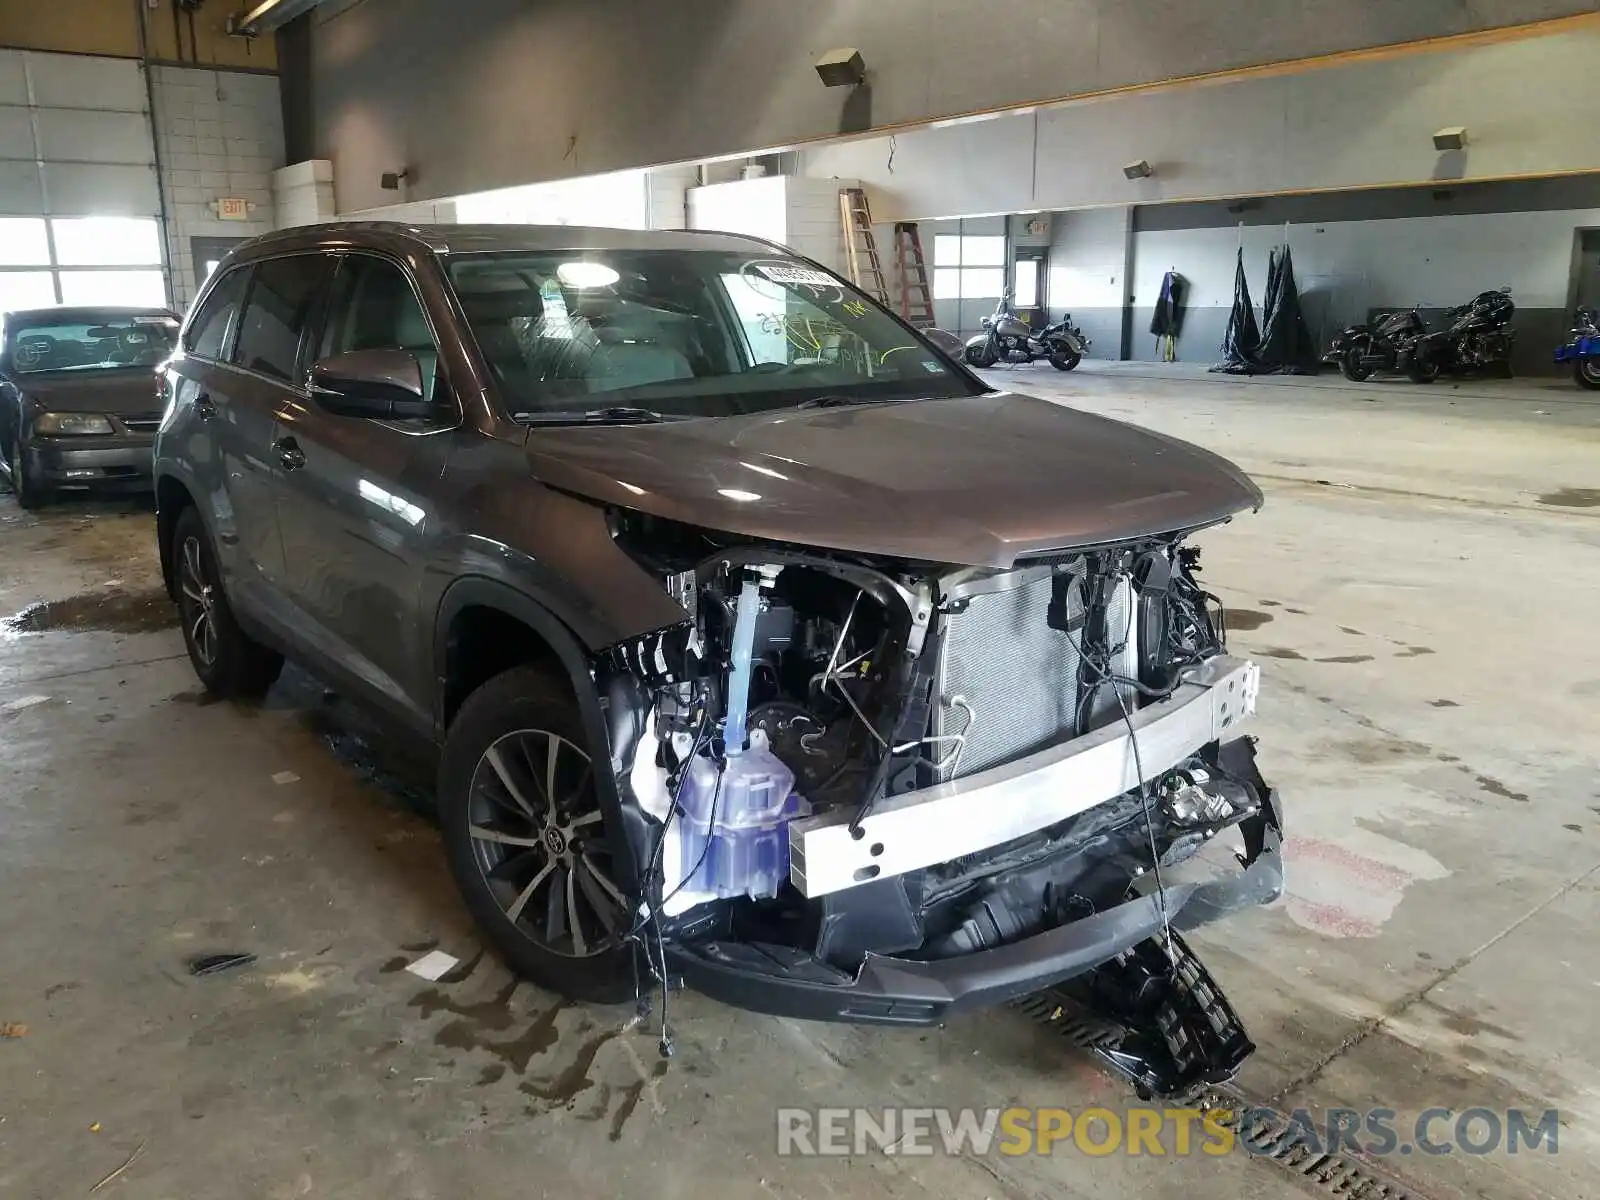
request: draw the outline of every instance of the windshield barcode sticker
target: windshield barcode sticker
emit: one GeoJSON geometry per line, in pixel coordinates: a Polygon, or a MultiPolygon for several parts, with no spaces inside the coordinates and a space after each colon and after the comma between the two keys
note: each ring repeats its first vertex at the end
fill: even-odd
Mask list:
{"type": "Polygon", "coordinates": [[[756,269],[775,283],[819,287],[836,287],[838,282],[821,271],[799,264],[787,264],[772,262],[764,262],[754,265],[756,269]]]}

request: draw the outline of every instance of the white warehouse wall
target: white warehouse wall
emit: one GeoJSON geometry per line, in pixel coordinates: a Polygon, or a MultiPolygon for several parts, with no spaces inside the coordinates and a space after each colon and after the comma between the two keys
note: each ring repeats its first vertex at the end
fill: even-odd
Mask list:
{"type": "Polygon", "coordinates": [[[1600,108],[1600,28],[1586,27],[1552,35],[1331,66],[1316,70],[1105,98],[1050,109],[898,134],[811,147],[801,154],[804,175],[857,177],[883,193],[895,216],[911,219],[1138,204],[1600,170],[1600,140],[1592,135],[1592,114],[1600,108]],[[1465,152],[1440,154],[1432,148],[1431,133],[1458,124],[1469,130],[1465,152]],[[1121,169],[1138,158],[1155,166],[1154,178],[1129,182],[1121,169]]]}

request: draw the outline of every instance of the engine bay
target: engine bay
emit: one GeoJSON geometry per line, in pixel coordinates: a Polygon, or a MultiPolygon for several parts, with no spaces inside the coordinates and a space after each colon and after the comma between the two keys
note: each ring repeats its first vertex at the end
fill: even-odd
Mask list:
{"type": "MultiPolygon", "coordinates": [[[[1133,731],[1139,710],[1168,701],[1191,671],[1224,651],[1223,606],[1197,582],[1199,552],[1174,535],[1037,560],[1002,570],[877,563],[774,546],[706,546],[687,536],[681,553],[657,564],[687,621],[616,648],[607,663],[622,799],[639,817],[629,833],[649,889],[649,913],[671,939],[777,947],[848,975],[870,952],[936,960],[1008,944],[1124,903],[1149,873],[1178,865],[1221,830],[1259,816],[1267,791],[1250,761],[1207,744],[1117,796],[1019,838],[918,869],[887,874],[868,863],[844,889],[809,897],[795,887],[789,826],[830,818],[859,840],[878,805],[987,777],[1006,765],[1112,727],[1133,731]]],[[[664,542],[658,526],[648,538],[657,554],[664,542]]]]}

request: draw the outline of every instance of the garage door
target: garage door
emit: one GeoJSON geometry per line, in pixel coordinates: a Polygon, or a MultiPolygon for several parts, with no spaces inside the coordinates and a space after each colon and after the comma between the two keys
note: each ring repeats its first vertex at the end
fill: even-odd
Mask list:
{"type": "Polygon", "coordinates": [[[167,301],[161,258],[158,192],[145,84],[137,61],[0,49],[0,310],[55,304],[161,304],[167,301]]]}

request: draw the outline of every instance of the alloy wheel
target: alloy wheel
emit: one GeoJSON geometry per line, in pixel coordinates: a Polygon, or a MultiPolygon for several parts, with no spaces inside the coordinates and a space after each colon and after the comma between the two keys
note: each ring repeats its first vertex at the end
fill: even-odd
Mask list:
{"type": "Polygon", "coordinates": [[[216,662],[217,634],[215,615],[216,596],[213,584],[207,579],[199,538],[191,536],[184,539],[181,549],[180,578],[181,599],[180,604],[184,625],[195,653],[207,668],[216,662]]]}
{"type": "Polygon", "coordinates": [[[473,857],[499,907],[517,930],[549,952],[572,958],[587,958],[616,947],[628,926],[629,905],[612,878],[612,855],[605,838],[591,760],[582,748],[553,732],[531,729],[505,733],[485,750],[474,769],[468,795],[468,817],[473,857]]]}

